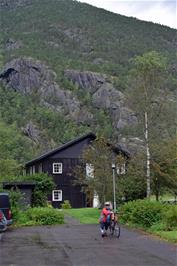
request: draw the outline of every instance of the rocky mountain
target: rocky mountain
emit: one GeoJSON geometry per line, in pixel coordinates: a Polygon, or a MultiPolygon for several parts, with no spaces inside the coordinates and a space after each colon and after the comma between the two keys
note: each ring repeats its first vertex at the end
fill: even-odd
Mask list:
{"type": "MultiPolygon", "coordinates": [[[[176,30],[156,24],[145,22],[119,15],[75,1],[69,0],[0,0],[0,12],[2,28],[0,39],[0,45],[2,52],[2,65],[0,73],[1,91],[0,89],[1,105],[0,109],[2,122],[7,126],[15,126],[24,142],[30,140],[33,147],[33,152],[30,151],[27,157],[31,158],[35,154],[48,149],[66,141],[80,134],[90,131],[104,135],[112,141],[133,149],[137,146],[141,146],[142,142],[137,132],[129,130],[137,125],[138,121],[134,111],[127,106],[125,94],[128,90],[127,81],[128,72],[131,67],[131,59],[146,52],[155,50],[168,58],[169,77],[168,86],[174,97],[176,97],[177,77],[176,57],[177,39],[176,30]]],[[[23,157],[21,161],[27,160],[23,157]]]]}

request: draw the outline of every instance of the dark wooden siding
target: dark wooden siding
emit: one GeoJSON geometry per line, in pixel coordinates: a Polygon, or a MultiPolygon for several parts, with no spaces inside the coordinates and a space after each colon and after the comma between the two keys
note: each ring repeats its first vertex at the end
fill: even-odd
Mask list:
{"type": "MultiPolygon", "coordinates": [[[[81,192],[81,187],[77,186],[74,186],[73,182],[74,180],[74,176],[73,172],[77,165],[79,164],[84,148],[88,146],[88,144],[93,140],[89,137],[81,140],[81,141],[74,143],[70,146],[62,150],[60,150],[54,154],[37,161],[32,164],[27,166],[26,169],[27,174],[31,173],[30,172],[30,166],[35,165],[35,173],[39,172],[39,166],[42,162],[42,171],[52,176],[58,190],[62,190],[62,202],[52,202],[53,207],[60,207],[61,203],[65,200],[69,200],[73,208],[77,208],[86,207],[86,198],[85,194],[81,192]],[[53,163],[58,163],[62,163],[63,168],[62,170],[62,174],[53,174],[53,163]]],[[[52,193],[48,196],[48,200],[52,201],[52,193]]]]}
{"type": "Polygon", "coordinates": [[[87,138],[89,139],[85,139],[77,143],[72,145],[66,149],[63,150],[58,152],[59,153],[56,153],[49,158],[78,158],[82,156],[82,153],[85,147],[87,147],[91,140],[91,139],[87,138]]]}

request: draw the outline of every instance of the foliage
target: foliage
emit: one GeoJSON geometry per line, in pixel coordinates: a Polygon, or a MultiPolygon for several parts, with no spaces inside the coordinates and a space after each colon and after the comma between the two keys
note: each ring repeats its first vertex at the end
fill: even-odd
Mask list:
{"type": "Polygon", "coordinates": [[[117,192],[118,197],[120,202],[123,200],[126,201],[139,199],[143,199],[146,195],[146,181],[144,176],[144,172],[145,162],[144,162],[142,153],[139,150],[139,153],[130,158],[127,163],[127,169],[126,176],[122,175],[119,175],[117,182],[118,183],[117,192]]]}
{"type": "Polygon", "coordinates": [[[164,229],[168,230],[172,230],[176,228],[177,226],[177,206],[172,206],[165,212],[164,213],[163,220],[166,228],[164,229]]]}
{"type": "Polygon", "coordinates": [[[24,209],[23,202],[23,194],[18,190],[13,190],[7,191],[0,187],[0,192],[8,192],[10,201],[11,208],[13,221],[16,221],[18,218],[19,212],[24,209]]]}
{"type": "Polygon", "coordinates": [[[38,0],[33,2],[27,7],[23,6],[19,9],[9,10],[3,8],[1,12],[2,36],[4,44],[10,38],[21,40],[23,44],[21,48],[14,50],[5,52],[4,56],[6,62],[11,56],[16,57],[25,55],[49,62],[47,63],[53,66],[58,74],[62,73],[62,70],[67,68],[91,70],[110,74],[114,76],[119,76],[122,81],[129,67],[129,59],[136,55],[140,55],[148,51],[156,50],[168,55],[170,61],[175,62],[176,56],[174,53],[176,37],[176,31],[172,29],[155,24],[146,22],[142,22],[134,18],[130,18],[116,14],[84,4],[74,1],[59,0],[61,1],[54,0],[50,2],[46,0],[38,0]],[[102,64],[95,64],[93,60],[97,58],[102,58],[102,64]],[[64,15],[69,12],[69,16],[64,15]]]}
{"type": "Polygon", "coordinates": [[[61,208],[64,209],[71,209],[71,205],[69,201],[70,200],[66,200],[61,204],[61,208]]]}
{"type": "MultiPolygon", "coordinates": [[[[15,124],[9,125],[3,122],[0,116],[0,156],[2,161],[3,159],[2,165],[3,167],[3,162],[6,163],[5,159],[6,160],[11,160],[11,165],[14,161],[18,161],[18,163],[22,163],[25,159],[29,159],[28,151],[30,154],[31,148],[31,143],[28,138],[25,137],[21,135],[15,124]]],[[[4,174],[5,172],[2,166],[2,170],[4,174]]]]}
{"type": "Polygon", "coordinates": [[[64,210],[65,213],[77,219],[80,223],[85,224],[98,224],[98,222],[100,214],[100,210],[95,208],[83,208],[79,209],[74,209],[64,210]]]}
{"type": "Polygon", "coordinates": [[[36,183],[35,188],[33,192],[33,206],[38,207],[43,207],[47,206],[47,197],[48,193],[51,193],[55,186],[53,179],[48,175],[43,173],[39,174],[40,173],[32,175],[26,177],[25,180],[28,180],[33,181],[36,183]]]}
{"type": "Polygon", "coordinates": [[[177,194],[177,171],[176,164],[177,160],[176,155],[176,144],[172,138],[171,141],[163,141],[163,145],[159,146],[158,144],[154,144],[153,147],[153,153],[155,160],[154,158],[151,162],[152,174],[152,188],[157,200],[159,199],[160,192],[161,194],[167,189],[175,195],[177,194]]]}
{"type": "Polygon", "coordinates": [[[8,179],[2,179],[2,181],[17,182],[25,182],[29,181],[32,182],[32,180],[35,184],[35,187],[33,192],[32,197],[33,200],[32,205],[36,207],[40,206],[41,207],[47,206],[47,195],[55,188],[55,184],[52,178],[52,177],[45,173],[39,173],[31,175],[8,176],[8,179]]]}
{"type": "Polygon", "coordinates": [[[24,212],[19,211],[16,223],[17,226],[32,225],[44,225],[63,224],[64,222],[64,217],[63,212],[59,211],[58,209],[48,208],[30,208],[24,212]]]}
{"type": "MultiPolygon", "coordinates": [[[[113,159],[116,163],[116,166],[120,157],[116,155],[113,151],[112,146],[108,144],[108,142],[105,138],[101,137],[93,141],[90,146],[86,147],[82,155],[82,163],[75,169],[75,173],[76,179],[75,183],[81,185],[83,190],[87,193],[88,197],[90,194],[90,199],[92,199],[95,192],[98,194],[100,203],[102,204],[106,201],[112,201],[113,197],[113,193],[112,170],[112,165],[113,159]]],[[[121,156],[121,161],[126,159],[121,156]]]]}
{"type": "Polygon", "coordinates": [[[56,209],[50,208],[31,208],[26,211],[27,217],[31,220],[35,222],[35,224],[44,225],[60,224],[64,223],[64,217],[63,213],[56,209]]]}
{"type": "Polygon", "coordinates": [[[161,203],[157,202],[152,202],[148,200],[139,200],[135,201],[131,201],[122,206],[121,210],[122,214],[121,216],[121,220],[126,223],[126,222],[138,225],[147,228],[145,227],[150,227],[154,224],[161,221],[162,218],[163,208],[165,208],[161,203]]]}
{"type": "Polygon", "coordinates": [[[166,179],[166,182],[161,182],[164,186],[169,187],[168,184],[176,183],[174,179],[175,173],[173,177],[167,174],[167,171],[171,171],[172,164],[168,162],[175,159],[175,152],[171,153],[173,149],[176,136],[175,134],[176,122],[171,120],[171,118],[175,113],[175,107],[169,96],[169,93],[166,88],[166,75],[167,77],[165,58],[160,54],[154,51],[136,57],[132,60],[133,64],[130,74],[131,89],[127,93],[128,103],[131,108],[135,111],[138,118],[141,129],[141,133],[138,136],[142,138],[145,147],[144,160],[146,163],[144,176],[145,174],[147,181],[147,196],[149,197],[151,192],[152,176],[154,176],[154,187],[156,191],[156,194],[159,193],[157,183],[160,184],[159,180],[163,180],[166,179]],[[171,148],[169,144],[173,142],[171,148]],[[170,148],[170,152],[166,147],[170,148]],[[163,165],[166,164],[166,169],[163,165]]]}
{"type": "MultiPolygon", "coordinates": [[[[0,64],[1,68],[9,60],[23,56],[41,60],[51,67],[57,73],[57,81],[62,88],[71,90],[94,116],[94,124],[91,129],[97,133],[111,139],[117,138],[118,133],[112,125],[110,115],[104,110],[93,107],[91,95],[80,90],[64,77],[64,69],[88,70],[107,74],[109,78],[114,77],[114,85],[118,90],[125,91],[127,87],[127,93],[136,92],[135,87],[131,90],[136,78],[132,78],[128,84],[128,74],[130,69],[135,69],[139,65],[138,70],[147,70],[141,62],[145,63],[152,74],[150,66],[161,66],[161,59],[164,55],[167,59],[167,74],[160,100],[167,90],[173,92],[172,96],[176,94],[177,75],[176,60],[177,56],[174,52],[177,40],[176,30],[148,22],[142,22],[136,19],[114,14],[76,1],[63,0],[59,1],[35,0],[29,5],[11,9],[3,7],[0,12],[2,32],[0,38],[0,64]],[[23,44],[17,49],[4,49],[10,38],[23,44]],[[156,51],[148,53],[151,57],[150,62],[146,55],[148,51],[156,51]],[[101,59],[101,63],[95,63],[96,59],[101,59]],[[135,58],[133,66],[131,58],[135,58]],[[155,57],[157,53],[160,57],[155,57]],[[69,12],[68,16],[64,15],[69,12]]],[[[35,95],[28,96],[1,86],[0,91],[0,178],[6,179],[13,175],[21,175],[21,165],[25,162],[39,154],[91,130],[88,126],[75,123],[65,116],[45,106],[41,106],[40,101],[35,95]],[[41,143],[37,143],[24,136],[23,129],[30,120],[39,129],[39,136],[41,143]]],[[[166,172],[171,176],[171,164],[166,164],[165,168],[161,163],[165,157],[161,160],[154,154],[152,166],[153,172],[154,191],[157,190],[159,182],[162,189],[167,187],[168,180],[166,172]]],[[[156,112],[152,112],[157,119],[151,124],[152,134],[159,141],[159,136],[167,135],[165,128],[173,130],[171,121],[176,117],[171,115],[165,118],[165,114],[172,114],[165,108],[161,108],[165,112],[159,116],[156,112]],[[159,121],[165,121],[165,125],[160,126],[159,121]]],[[[144,187],[144,181],[140,174],[127,176],[127,184],[124,179],[119,180],[123,189],[126,193],[121,194],[129,199],[134,198],[132,186],[137,182],[137,191],[135,186],[136,195],[141,195],[144,187]],[[143,189],[139,188],[142,179],[143,189]]],[[[128,134],[143,136],[142,130],[138,128],[126,128],[128,134]]],[[[161,106],[159,101],[152,106],[155,111],[161,106]]],[[[43,202],[42,195],[37,192],[39,200],[43,202]]],[[[138,102],[141,110],[142,97],[138,102]]],[[[90,188],[93,195],[93,188],[90,180],[90,188]]],[[[100,180],[99,191],[103,182],[100,180]]],[[[169,188],[172,189],[172,181],[169,188]]],[[[170,105],[175,102],[171,100],[170,105]]],[[[161,142],[158,147],[162,147],[161,142]]],[[[109,199],[113,196],[109,195],[109,199]]]]}
{"type": "Polygon", "coordinates": [[[16,160],[12,159],[1,159],[0,162],[0,180],[4,180],[9,178],[9,176],[17,175],[21,173],[22,172],[22,168],[20,164],[18,164],[18,162],[16,160]]]}
{"type": "Polygon", "coordinates": [[[177,228],[177,207],[175,206],[159,203],[161,202],[146,200],[138,200],[136,201],[131,201],[125,204],[121,207],[121,220],[123,223],[127,223],[133,225],[139,226],[144,228],[148,228],[152,231],[172,230],[177,228]]]}
{"type": "Polygon", "coordinates": [[[0,163],[1,175],[4,177],[10,175],[21,174],[21,170],[20,165],[36,156],[47,148],[50,149],[59,144],[65,142],[78,135],[86,132],[86,127],[77,125],[73,122],[67,119],[63,115],[41,105],[38,101],[33,101],[32,96],[27,97],[17,92],[0,87],[0,156],[1,154],[0,163]],[[23,129],[28,121],[32,121],[39,131],[39,136],[42,140],[40,144],[23,135],[23,129]]]}

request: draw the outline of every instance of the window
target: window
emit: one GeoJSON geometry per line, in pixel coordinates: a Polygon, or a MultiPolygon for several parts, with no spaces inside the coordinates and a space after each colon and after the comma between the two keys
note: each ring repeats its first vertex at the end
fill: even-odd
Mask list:
{"type": "Polygon", "coordinates": [[[95,177],[94,176],[94,165],[92,164],[86,163],[86,177],[91,178],[95,177]]]}
{"type": "Polygon", "coordinates": [[[62,174],[62,163],[53,163],[53,173],[56,174],[62,174]]]}
{"type": "Polygon", "coordinates": [[[53,190],[52,193],[52,201],[62,201],[62,190],[53,190]]]}

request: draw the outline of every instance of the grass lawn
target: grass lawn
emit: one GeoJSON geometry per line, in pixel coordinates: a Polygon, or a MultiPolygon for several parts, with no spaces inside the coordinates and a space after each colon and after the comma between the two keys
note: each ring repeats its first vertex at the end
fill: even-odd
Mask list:
{"type": "MultiPolygon", "coordinates": [[[[167,193],[169,194],[166,194],[159,196],[159,200],[162,201],[175,200],[175,198],[173,194],[167,193]]],[[[151,200],[156,200],[155,195],[151,195],[151,200]]]]}
{"type": "Polygon", "coordinates": [[[64,209],[64,213],[65,213],[77,219],[80,223],[85,224],[98,224],[98,220],[100,215],[101,210],[100,210],[96,208],[81,208],[79,209],[64,209]]]}

